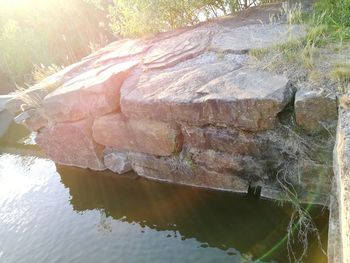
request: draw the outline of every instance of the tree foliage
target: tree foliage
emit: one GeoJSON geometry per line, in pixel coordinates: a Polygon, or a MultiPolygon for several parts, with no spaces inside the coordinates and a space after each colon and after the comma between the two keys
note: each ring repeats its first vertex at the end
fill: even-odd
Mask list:
{"type": "Polygon", "coordinates": [[[108,8],[108,16],[110,20],[110,27],[114,33],[123,36],[132,37],[136,37],[153,33],[166,31],[177,28],[194,24],[209,18],[230,14],[259,4],[265,2],[276,2],[276,0],[188,0],[179,0],[175,1],[171,0],[113,0],[113,2],[108,8]]]}
{"type": "Polygon", "coordinates": [[[81,0],[28,0],[22,5],[2,5],[0,9],[0,75],[7,75],[11,82],[22,85],[26,82],[31,82],[31,72],[35,65],[43,64],[48,65],[52,64],[67,65],[78,60],[83,56],[91,52],[89,45],[91,42],[104,44],[112,37],[107,31],[100,27],[101,22],[107,23],[105,15],[103,11],[99,10],[92,4],[81,0]]]}
{"type": "Polygon", "coordinates": [[[207,19],[235,12],[257,4],[262,1],[274,1],[272,0],[143,0],[29,0],[21,1],[21,5],[11,3],[11,0],[3,0],[5,4],[1,4],[0,13],[0,82],[4,84],[4,75],[13,83],[21,85],[28,83],[32,84],[33,80],[32,71],[40,68],[41,72],[48,66],[55,64],[59,66],[71,64],[91,52],[91,47],[97,48],[116,38],[125,37],[136,37],[148,35],[198,23],[207,19]]]}

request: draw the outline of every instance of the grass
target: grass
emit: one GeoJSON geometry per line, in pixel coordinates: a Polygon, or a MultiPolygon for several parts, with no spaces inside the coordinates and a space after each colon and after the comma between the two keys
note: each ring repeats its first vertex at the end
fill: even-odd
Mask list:
{"type": "MultiPolygon", "coordinates": [[[[285,43],[277,45],[269,49],[256,49],[250,51],[250,55],[257,60],[265,60],[262,67],[274,71],[289,70],[294,67],[300,71],[304,71],[308,79],[314,82],[319,83],[326,78],[337,81],[341,87],[340,91],[345,92],[349,83],[350,71],[350,66],[344,62],[342,65],[336,64],[330,69],[318,70],[319,64],[326,64],[330,61],[322,61],[320,55],[324,50],[336,53],[350,48],[350,0],[344,0],[332,1],[326,0],[318,0],[315,5],[313,12],[308,14],[303,12],[301,5],[297,5],[293,6],[283,5],[283,13],[290,25],[295,24],[307,24],[307,34],[302,38],[295,39],[291,38],[285,43]]],[[[290,73],[291,77],[295,72],[290,73]]]]}
{"type": "Polygon", "coordinates": [[[318,230],[309,212],[309,207],[305,207],[301,204],[300,199],[298,192],[297,185],[293,184],[290,180],[291,173],[296,171],[290,169],[290,167],[285,167],[276,176],[277,181],[285,196],[285,198],[292,207],[292,212],[289,223],[287,229],[287,247],[289,262],[303,262],[304,257],[306,256],[309,248],[309,241],[310,237],[314,235],[317,239],[320,246],[324,254],[327,254],[322,248],[321,238],[318,230]],[[301,252],[297,254],[294,249],[295,244],[300,244],[302,248],[301,252]]]}
{"type": "Polygon", "coordinates": [[[63,66],[58,66],[54,64],[52,64],[48,66],[41,64],[39,65],[35,65],[33,66],[32,75],[33,81],[36,83],[38,83],[46,78],[63,69],[63,66]]]}
{"type": "Polygon", "coordinates": [[[344,95],[340,97],[339,100],[339,106],[345,109],[350,109],[350,96],[348,95],[344,95]]]}
{"type": "Polygon", "coordinates": [[[257,48],[249,50],[249,55],[253,56],[258,59],[261,59],[269,53],[268,49],[264,48],[257,48]]]}
{"type": "Polygon", "coordinates": [[[332,69],[331,75],[334,79],[338,81],[340,91],[342,94],[347,93],[350,91],[349,87],[350,79],[350,63],[341,63],[335,65],[333,71],[332,69]]]}
{"type": "MultiPolygon", "coordinates": [[[[276,174],[276,180],[280,189],[283,194],[282,200],[286,200],[292,207],[292,212],[287,230],[287,245],[289,262],[302,262],[308,251],[310,237],[314,236],[318,241],[320,247],[324,253],[321,242],[320,236],[317,228],[315,225],[309,212],[310,206],[303,206],[303,200],[305,203],[305,192],[314,190],[302,186],[299,181],[304,175],[300,173],[299,163],[303,162],[320,164],[325,166],[330,165],[331,157],[327,158],[318,154],[315,157],[314,152],[332,152],[332,146],[334,142],[334,138],[331,134],[326,137],[315,138],[311,139],[294,129],[294,125],[290,126],[283,125],[283,129],[287,137],[284,147],[288,159],[283,162],[280,169],[276,174]],[[294,247],[300,245],[302,249],[299,253],[296,253],[294,247]]],[[[327,178],[325,173],[322,178],[331,182],[331,178],[327,178]]]]}

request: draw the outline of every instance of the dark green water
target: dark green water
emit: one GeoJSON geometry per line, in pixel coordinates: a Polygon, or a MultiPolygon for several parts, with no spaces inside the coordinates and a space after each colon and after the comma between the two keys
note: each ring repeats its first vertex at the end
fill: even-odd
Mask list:
{"type": "MultiPolygon", "coordinates": [[[[10,263],[71,262],[148,262],[152,263],[175,262],[288,262],[286,247],[284,240],[291,211],[288,206],[280,206],[274,202],[239,195],[160,183],[137,178],[132,174],[125,176],[116,176],[107,172],[98,173],[81,169],[58,166],[49,160],[34,156],[41,156],[40,152],[35,146],[25,145],[29,140],[18,140],[26,134],[14,125],[1,143],[0,156],[0,262],[10,263]]],[[[311,212],[321,232],[323,245],[326,245],[328,212],[315,207],[311,212]]],[[[306,262],[319,263],[326,262],[326,257],[321,251],[316,241],[312,240],[306,262]]]]}

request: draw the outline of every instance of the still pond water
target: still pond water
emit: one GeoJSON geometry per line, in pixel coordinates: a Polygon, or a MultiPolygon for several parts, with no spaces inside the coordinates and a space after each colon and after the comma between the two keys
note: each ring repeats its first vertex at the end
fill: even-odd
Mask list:
{"type": "MultiPolygon", "coordinates": [[[[22,139],[27,135],[19,126],[13,126],[0,144],[0,262],[9,263],[99,262],[119,262],[123,263],[142,262],[148,263],[179,262],[230,262],[234,263],[253,262],[288,262],[285,239],[286,231],[291,211],[288,206],[269,201],[239,195],[160,183],[137,178],[132,174],[125,176],[116,176],[107,172],[97,172],[55,165],[52,161],[45,159],[37,147],[31,144],[31,138],[22,139]]],[[[326,246],[328,212],[319,208],[312,208],[314,219],[320,229],[323,245],[326,246]]],[[[326,262],[326,257],[313,239],[307,258],[304,262],[313,263],[326,262]]]]}

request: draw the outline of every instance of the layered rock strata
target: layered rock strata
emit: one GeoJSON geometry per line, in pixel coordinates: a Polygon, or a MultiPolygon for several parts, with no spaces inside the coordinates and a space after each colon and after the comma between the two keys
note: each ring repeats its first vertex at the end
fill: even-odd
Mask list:
{"type": "MultiPolygon", "coordinates": [[[[116,173],[122,173],[133,170],[141,176],[164,181],[200,187],[247,193],[249,187],[262,188],[262,196],[276,198],[283,180],[277,180],[281,173],[292,167],[298,170],[297,176],[290,174],[282,178],[296,186],[304,196],[309,193],[320,195],[329,191],[329,175],[324,163],[320,163],[311,150],[303,144],[295,133],[293,123],[283,123],[284,116],[292,117],[294,112],[288,114],[288,109],[294,106],[295,86],[287,77],[260,69],[249,68],[249,49],[266,48],[287,41],[292,36],[297,38],[305,33],[303,25],[275,24],[260,24],[262,18],[267,22],[270,17],[279,13],[278,4],[261,8],[259,17],[251,10],[232,18],[225,18],[172,32],[161,34],[150,40],[120,40],[85,58],[80,62],[66,68],[28,90],[8,103],[7,108],[14,113],[23,113],[16,119],[38,134],[36,140],[50,159],[61,164],[97,170],[109,169],[116,173]],[[302,163],[300,156],[307,156],[302,163]]],[[[309,101],[314,101],[314,97],[324,99],[332,113],[314,117],[310,130],[318,128],[318,121],[334,118],[335,104],[321,94],[312,95],[302,94],[298,91],[295,103],[297,122],[301,125],[311,116],[310,105],[317,110],[309,101]]],[[[325,198],[321,203],[328,203],[325,198]]]]}

